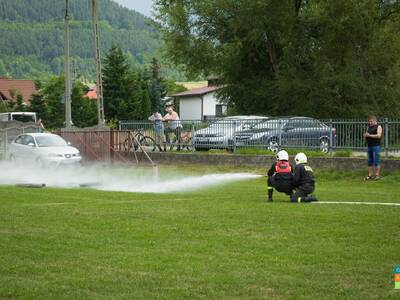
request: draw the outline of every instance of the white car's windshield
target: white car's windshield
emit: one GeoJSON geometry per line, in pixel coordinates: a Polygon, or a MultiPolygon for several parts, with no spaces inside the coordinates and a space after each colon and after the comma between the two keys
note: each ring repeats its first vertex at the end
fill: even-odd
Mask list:
{"type": "Polygon", "coordinates": [[[35,136],[38,147],[43,147],[62,146],[66,146],[68,145],[66,141],[60,137],[56,135],[50,135],[52,136],[47,135],[45,136],[35,136]]]}

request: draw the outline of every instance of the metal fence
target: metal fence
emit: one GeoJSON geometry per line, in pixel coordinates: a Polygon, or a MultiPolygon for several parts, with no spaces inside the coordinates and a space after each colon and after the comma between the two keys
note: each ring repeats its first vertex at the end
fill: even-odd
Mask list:
{"type": "MultiPolygon", "coordinates": [[[[275,151],[282,148],[289,148],[315,150],[326,152],[330,152],[338,150],[346,150],[361,151],[365,150],[366,144],[364,137],[368,124],[365,119],[317,119],[298,117],[292,117],[270,118],[266,117],[248,118],[244,117],[235,119],[229,117],[224,119],[203,121],[193,120],[180,120],[181,126],[174,130],[170,129],[168,123],[164,123],[165,130],[160,141],[160,133],[156,133],[154,123],[147,121],[120,121],[119,130],[129,130],[137,134],[147,136],[155,140],[159,140],[160,144],[165,145],[167,149],[175,149],[195,151],[214,149],[226,149],[233,152],[239,148],[254,148],[269,149],[275,151]]],[[[382,150],[387,155],[393,155],[400,154],[400,119],[384,119],[378,121],[383,129],[383,135],[381,140],[382,150]]]]}
{"type": "Polygon", "coordinates": [[[6,122],[0,122],[0,159],[7,158],[7,152],[8,146],[19,134],[37,132],[38,128],[37,124],[30,122],[24,123],[16,121],[8,121],[6,122]]]}
{"type": "MultiPolygon", "coordinates": [[[[182,151],[197,151],[213,149],[226,149],[233,152],[241,148],[250,148],[269,149],[275,151],[282,148],[304,149],[331,152],[342,150],[364,151],[366,146],[363,136],[367,128],[367,121],[359,119],[331,119],[319,120],[308,118],[294,117],[270,118],[264,117],[250,118],[246,117],[236,118],[229,117],[221,119],[204,121],[190,120],[181,120],[179,124],[171,124],[165,123],[165,130],[158,131],[154,123],[147,121],[121,121],[119,130],[104,131],[88,130],[65,132],[67,131],[56,132],[70,142],[80,150],[87,160],[108,161],[130,159],[133,154],[137,162],[140,157],[141,153],[151,160],[146,153],[154,151],[169,151],[174,149],[182,151]],[[180,125],[175,129],[171,129],[175,125],[180,125]],[[135,154],[139,152],[139,157],[135,154]]],[[[383,129],[383,136],[381,140],[383,154],[387,156],[400,156],[400,119],[383,119],[378,121],[383,129]]],[[[7,158],[7,147],[16,136],[22,133],[37,132],[37,124],[0,122],[0,158],[7,158]]]]}

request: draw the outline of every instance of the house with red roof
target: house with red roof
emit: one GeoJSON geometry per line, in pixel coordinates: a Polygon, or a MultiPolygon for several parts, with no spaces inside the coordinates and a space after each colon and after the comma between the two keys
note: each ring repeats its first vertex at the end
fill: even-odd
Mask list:
{"type": "Polygon", "coordinates": [[[97,88],[98,87],[94,86],[93,87],[89,89],[89,90],[86,94],[85,96],[90,100],[97,100],[97,88]]]}
{"type": "Polygon", "coordinates": [[[222,103],[217,96],[217,92],[224,87],[221,85],[214,85],[209,81],[209,85],[205,87],[196,88],[186,91],[172,95],[170,96],[179,101],[179,114],[181,120],[203,120],[209,118],[214,118],[222,115],[226,113],[227,109],[227,104],[222,103]]]}
{"type": "Polygon", "coordinates": [[[29,105],[33,94],[37,91],[36,89],[35,82],[32,80],[18,79],[0,78],[0,101],[7,101],[15,100],[16,94],[21,94],[23,98],[25,105],[29,105]]]}

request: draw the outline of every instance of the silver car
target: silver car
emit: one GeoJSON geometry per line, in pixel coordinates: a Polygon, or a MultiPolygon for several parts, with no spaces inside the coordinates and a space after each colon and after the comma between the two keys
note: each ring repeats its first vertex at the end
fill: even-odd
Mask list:
{"type": "Polygon", "coordinates": [[[9,159],[17,163],[33,163],[40,167],[49,166],[55,166],[77,164],[82,160],[79,150],[71,146],[61,137],[57,135],[49,133],[30,133],[28,134],[22,134],[16,137],[14,141],[9,145],[8,154],[9,159]]]}
{"type": "Polygon", "coordinates": [[[232,138],[237,132],[251,128],[257,124],[268,119],[268,117],[249,115],[243,115],[239,116],[232,116],[224,118],[219,119],[212,123],[210,123],[208,127],[200,129],[195,131],[193,141],[196,150],[223,149],[232,150],[234,146],[232,143],[232,138]]]}

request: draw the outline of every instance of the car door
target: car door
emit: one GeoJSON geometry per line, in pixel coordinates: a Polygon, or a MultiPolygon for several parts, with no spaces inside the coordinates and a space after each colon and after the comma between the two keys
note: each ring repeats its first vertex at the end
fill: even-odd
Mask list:
{"type": "Polygon", "coordinates": [[[21,147],[21,152],[20,156],[22,160],[27,162],[36,160],[35,159],[35,150],[36,146],[34,138],[30,135],[24,135],[23,140],[21,147]]]}
{"type": "Polygon", "coordinates": [[[299,138],[299,132],[298,128],[299,124],[298,120],[292,119],[288,119],[285,123],[282,128],[281,134],[282,146],[293,146],[298,144],[299,138]]]}
{"type": "Polygon", "coordinates": [[[9,149],[9,154],[10,158],[17,160],[21,160],[22,156],[21,157],[23,150],[23,145],[24,135],[20,135],[10,144],[9,149]]]}

